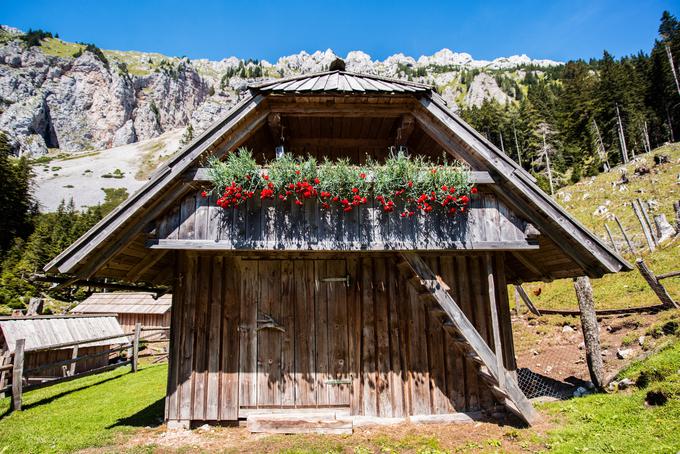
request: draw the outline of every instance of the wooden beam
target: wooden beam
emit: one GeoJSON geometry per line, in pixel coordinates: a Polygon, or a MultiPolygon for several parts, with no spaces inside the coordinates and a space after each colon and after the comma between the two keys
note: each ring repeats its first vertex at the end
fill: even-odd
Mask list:
{"type": "Polygon", "coordinates": [[[538,277],[544,277],[547,273],[542,271],[532,262],[521,254],[522,253],[513,252],[512,255],[515,258],[532,273],[538,277]]]}
{"type": "MultiPolygon", "coordinates": [[[[185,182],[207,182],[211,181],[210,179],[209,168],[200,167],[198,168],[194,168],[188,171],[185,176],[185,182]]],[[[470,171],[470,181],[475,184],[479,185],[486,184],[492,184],[496,183],[488,171],[470,171]]],[[[292,143],[297,139],[291,139],[292,143]]],[[[358,141],[363,141],[363,139],[356,139],[358,141]]],[[[332,141],[337,139],[328,139],[332,141]]],[[[350,140],[356,140],[354,139],[347,139],[350,140]]]]}
{"type": "MultiPolygon", "coordinates": [[[[162,249],[203,250],[207,251],[214,250],[273,251],[282,251],[280,243],[273,241],[265,241],[248,244],[240,244],[236,247],[232,241],[151,239],[146,242],[146,247],[150,249],[162,249]]],[[[433,246],[427,250],[454,251],[464,250],[487,251],[539,250],[539,245],[526,241],[516,240],[514,241],[498,241],[460,242],[452,243],[454,247],[443,249],[437,249],[433,246]]],[[[309,250],[322,251],[407,251],[412,249],[399,248],[386,243],[368,243],[344,241],[342,249],[331,249],[322,244],[310,244],[309,250]]]]}
{"type": "MultiPolygon", "coordinates": [[[[72,283],[72,285],[81,286],[86,286],[100,288],[104,288],[123,291],[138,291],[154,293],[160,295],[167,293],[168,289],[165,287],[154,287],[133,285],[111,282],[106,282],[93,279],[79,279],[72,283]]],[[[32,275],[29,279],[30,282],[53,282],[60,283],[71,279],[70,277],[66,277],[50,275],[32,275]]]]}
{"type": "Polygon", "coordinates": [[[274,140],[275,144],[280,145],[283,140],[283,127],[280,113],[272,113],[268,115],[267,121],[272,137],[274,140]]]}
{"type": "Polygon", "coordinates": [[[140,261],[133,267],[130,270],[125,276],[125,280],[132,282],[137,279],[152,267],[160,260],[166,255],[166,252],[162,252],[157,254],[148,254],[147,257],[140,261]]]}
{"type": "Polygon", "coordinates": [[[12,374],[12,397],[11,406],[13,411],[20,411],[22,408],[23,386],[23,376],[25,345],[25,339],[17,339],[15,345],[12,374]]]}
{"type": "Polygon", "coordinates": [[[300,103],[280,104],[270,103],[271,112],[278,113],[288,116],[313,117],[374,117],[378,118],[399,117],[408,113],[411,109],[411,104],[356,104],[352,103],[332,104],[300,103]]]}
{"type": "Polygon", "coordinates": [[[514,286],[516,291],[519,295],[522,300],[532,313],[538,316],[541,316],[541,312],[536,308],[525,291],[521,285],[516,285],[514,286]]]}
{"type": "Polygon", "coordinates": [[[531,403],[522,392],[512,375],[503,368],[499,369],[494,352],[488,346],[485,341],[450,294],[444,290],[433,272],[418,254],[411,252],[401,254],[438,304],[445,311],[454,327],[465,340],[474,353],[475,357],[486,367],[497,384],[502,373],[507,387],[503,391],[509,400],[528,424],[532,424],[538,421],[539,415],[534,409],[531,403]]]}
{"type": "MultiPolygon", "coordinates": [[[[487,276],[488,294],[489,304],[491,316],[492,331],[494,342],[494,351],[496,358],[496,362],[498,370],[501,371],[505,370],[503,359],[503,354],[499,321],[498,310],[496,304],[496,298],[495,281],[491,254],[484,254],[484,262],[487,276]]],[[[499,373],[498,378],[498,385],[504,391],[506,387],[505,382],[505,373],[499,373]]]]}
{"type": "Polygon", "coordinates": [[[651,270],[647,267],[642,258],[638,258],[636,261],[636,265],[640,273],[665,307],[672,308],[680,308],[680,304],[674,301],[665,288],[658,280],[658,279],[651,270]]]}
{"type": "Polygon", "coordinates": [[[288,141],[289,146],[293,148],[298,147],[315,147],[338,148],[383,148],[387,149],[392,144],[392,140],[388,139],[353,138],[334,138],[290,137],[288,141]]]}

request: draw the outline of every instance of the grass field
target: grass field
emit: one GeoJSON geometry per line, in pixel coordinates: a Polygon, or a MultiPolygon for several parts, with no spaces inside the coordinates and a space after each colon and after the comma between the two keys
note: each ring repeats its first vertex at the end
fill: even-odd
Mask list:
{"type": "MultiPolygon", "coordinates": [[[[623,253],[625,241],[610,216],[615,215],[619,218],[639,253],[653,272],[659,274],[680,268],[680,237],[667,241],[654,253],[648,253],[641,227],[631,208],[631,202],[636,198],[653,201],[650,215],[664,213],[670,222],[674,220],[673,202],[680,200],[680,186],[677,179],[680,174],[680,144],[672,144],[660,148],[648,154],[639,156],[637,162],[615,168],[611,172],[585,179],[577,184],[560,189],[554,198],[573,216],[603,239],[607,238],[604,223],[608,224],[623,253]],[[658,154],[664,154],[670,156],[670,163],[654,166],[653,157],[658,154]],[[635,168],[645,165],[652,173],[640,176],[635,175],[635,168]],[[624,170],[629,179],[628,185],[616,185],[624,170]],[[595,213],[599,206],[606,206],[606,214],[595,213]]],[[[658,304],[658,300],[638,272],[634,271],[610,275],[592,281],[594,296],[597,308],[617,308],[658,304]]],[[[577,309],[577,304],[571,280],[558,280],[551,283],[527,284],[525,288],[533,290],[541,287],[540,296],[531,296],[538,307],[557,309],[577,309]]],[[[675,299],[680,299],[680,278],[664,280],[664,284],[675,299]]],[[[635,256],[625,252],[624,257],[634,266],[635,256]]]]}
{"type": "Polygon", "coordinates": [[[168,435],[160,424],[163,413],[163,400],[167,369],[164,365],[143,367],[137,374],[131,374],[128,367],[25,394],[25,411],[7,414],[9,399],[0,400],[0,453],[57,453],[84,450],[88,452],[219,452],[340,453],[384,453],[503,452],[674,453],[680,450],[680,353],[680,339],[676,336],[669,337],[665,349],[643,361],[631,365],[619,375],[637,380],[642,374],[648,377],[644,388],[612,394],[598,394],[570,400],[539,405],[545,420],[534,428],[517,428],[484,422],[462,425],[402,425],[395,427],[359,429],[353,435],[337,436],[320,435],[268,436],[252,436],[243,428],[218,428],[168,435]],[[678,393],[663,406],[649,406],[645,404],[646,393],[654,388],[678,393]]]}
{"type": "Polygon", "coordinates": [[[165,394],[166,365],[145,367],[135,374],[129,373],[130,367],[124,367],[98,375],[88,377],[26,393],[22,412],[8,413],[9,399],[0,399],[0,454],[27,453],[70,452],[80,449],[109,445],[115,442],[119,436],[129,434],[136,428],[159,424],[163,415],[163,398],[165,394]]]}

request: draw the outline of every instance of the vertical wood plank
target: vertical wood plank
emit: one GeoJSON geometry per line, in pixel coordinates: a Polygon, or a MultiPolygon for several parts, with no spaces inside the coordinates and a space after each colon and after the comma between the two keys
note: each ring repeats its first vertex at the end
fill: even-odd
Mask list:
{"type": "MultiPolygon", "coordinates": [[[[473,294],[470,288],[470,273],[475,271],[469,269],[466,257],[460,256],[455,258],[457,275],[461,277],[458,289],[460,296],[460,302],[461,308],[467,317],[472,321],[471,315],[473,312],[473,294]]],[[[473,411],[479,409],[478,386],[478,381],[476,371],[478,366],[471,359],[465,359],[465,385],[466,411],[473,411]]]]}
{"type": "Polygon", "coordinates": [[[294,350],[295,367],[294,377],[296,406],[307,406],[316,405],[316,395],[315,391],[316,373],[314,342],[315,324],[314,260],[294,260],[295,284],[295,304],[296,324],[294,350]]]}
{"type": "Polygon", "coordinates": [[[223,293],[222,284],[225,278],[224,273],[223,258],[220,256],[216,256],[212,259],[211,268],[211,276],[212,277],[208,317],[208,340],[207,349],[208,361],[207,367],[208,373],[206,389],[206,393],[207,399],[205,416],[206,420],[219,420],[219,411],[220,389],[219,390],[221,354],[220,345],[222,339],[221,332],[221,310],[223,303],[223,293]]]}
{"type": "Polygon", "coordinates": [[[376,386],[378,394],[378,415],[382,417],[392,417],[394,412],[392,406],[392,391],[388,377],[390,369],[389,332],[388,309],[388,288],[386,272],[385,258],[376,258],[374,261],[374,299],[376,342],[376,386]]]}
{"type": "MultiPolygon", "coordinates": [[[[446,391],[445,361],[444,340],[444,334],[440,319],[428,314],[426,327],[427,333],[429,368],[430,387],[432,407],[432,414],[442,414],[449,413],[452,409],[446,391]]],[[[428,259],[427,262],[431,270],[438,275],[440,274],[438,259],[434,257],[428,259]]]]}
{"type": "Polygon", "coordinates": [[[256,378],[257,370],[257,318],[259,290],[258,261],[254,260],[242,260],[240,270],[241,279],[240,318],[240,337],[239,346],[240,350],[239,361],[239,406],[244,407],[255,407],[257,403],[257,382],[256,378]]]}
{"type": "Polygon", "coordinates": [[[328,330],[329,326],[328,319],[328,297],[327,288],[332,283],[322,282],[322,279],[329,277],[326,268],[327,260],[315,260],[315,292],[316,296],[315,321],[315,332],[314,336],[316,343],[316,383],[317,405],[321,406],[330,404],[329,395],[329,387],[326,382],[331,378],[329,372],[329,343],[330,345],[328,330]]]}
{"type": "MultiPolygon", "coordinates": [[[[258,323],[257,337],[258,341],[257,352],[257,365],[258,369],[257,376],[257,406],[265,406],[280,405],[281,400],[279,392],[279,388],[281,377],[281,349],[282,333],[277,329],[267,327],[266,323],[258,323]]],[[[259,260],[259,275],[260,297],[258,303],[258,320],[271,320],[276,324],[280,324],[280,286],[281,280],[279,260],[259,260]]]]}
{"type": "Polygon", "coordinates": [[[373,276],[374,270],[372,258],[367,257],[362,259],[362,319],[363,323],[362,328],[362,392],[363,414],[367,416],[378,416],[377,409],[377,387],[375,355],[375,332],[373,276]]]}
{"type": "Polygon", "coordinates": [[[285,406],[295,406],[295,386],[294,379],[295,367],[294,348],[296,327],[295,312],[295,301],[294,262],[290,260],[285,260],[281,262],[281,291],[280,300],[281,304],[280,313],[280,323],[285,331],[282,333],[281,354],[281,375],[280,384],[281,404],[285,406]]]}
{"type": "Polygon", "coordinates": [[[200,420],[206,420],[205,415],[206,397],[205,390],[207,374],[207,360],[206,356],[207,346],[206,342],[208,305],[210,297],[211,271],[212,273],[211,258],[208,256],[200,256],[198,260],[198,272],[197,276],[198,284],[198,292],[194,297],[196,318],[195,323],[195,347],[193,371],[194,379],[193,413],[191,419],[200,420]]]}
{"type": "Polygon", "coordinates": [[[239,400],[239,352],[240,336],[239,331],[241,304],[240,284],[241,280],[237,259],[231,258],[225,258],[223,266],[222,306],[221,361],[220,402],[220,420],[238,420],[239,400]]]}
{"type": "Polygon", "coordinates": [[[516,362],[514,352],[514,346],[512,330],[512,324],[510,310],[507,281],[505,273],[505,258],[503,253],[495,253],[495,273],[498,284],[497,300],[499,317],[499,322],[502,335],[504,358],[504,363],[507,370],[512,371],[516,370],[516,362]]]}
{"type": "Polygon", "coordinates": [[[494,276],[494,268],[491,254],[488,253],[484,255],[484,266],[486,271],[488,291],[488,304],[490,308],[491,318],[491,329],[493,337],[493,345],[496,358],[496,364],[499,371],[498,385],[501,389],[505,389],[505,374],[500,372],[504,370],[503,353],[498,311],[496,293],[496,284],[494,276]]]}
{"type": "MultiPolygon", "coordinates": [[[[329,379],[345,381],[349,379],[348,362],[348,320],[347,287],[345,282],[330,282],[327,286],[328,315],[329,363],[329,379]]],[[[342,383],[337,383],[328,387],[329,401],[330,405],[349,405],[349,385],[342,383]]],[[[346,264],[344,260],[328,260],[326,265],[328,277],[343,277],[347,275],[346,264]]]]}
{"type": "Polygon", "coordinates": [[[193,305],[188,304],[194,299],[197,289],[196,275],[198,260],[196,254],[186,253],[184,275],[183,279],[185,283],[182,297],[185,310],[184,316],[182,320],[182,339],[180,368],[178,381],[180,386],[179,403],[179,414],[177,420],[190,421],[192,417],[193,383],[193,363],[194,351],[195,313],[193,305]]]}
{"type": "Polygon", "coordinates": [[[350,278],[350,288],[348,294],[348,306],[349,310],[348,321],[349,349],[348,359],[352,382],[350,393],[350,411],[352,415],[360,415],[363,411],[363,407],[361,404],[361,336],[362,332],[361,287],[361,279],[360,260],[351,256],[346,259],[347,265],[347,272],[350,278]]]}
{"type": "MultiPolygon", "coordinates": [[[[465,376],[463,352],[454,340],[452,333],[445,331],[444,343],[445,347],[446,389],[447,395],[453,405],[455,411],[463,411],[465,407],[465,376]]],[[[460,276],[456,273],[453,257],[450,256],[440,257],[440,273],[445,282],[449,285],[451,295],[455,301],[460,301],[460,296],[458,290],[460,276]]]]}
{"type": "Polygon", "coordinates": [[[399,271],[394,262],[394,258],[390,257],[387,262],[388,309],[390,370],[388,372],[388,383],[391,390],[392,410],[393,417],[402,417],[405,415],[404,395],[404,373],[402,365],[402,350],[406,347],[401,334],[400,306],[404,305],[402,290],[403,281],[399,277],[399,271]]]}
{"type": "Polygon", "coordinates": [[[410,387],[411,395],[410,397],[411,409],[413,415],[431,414],[429,371],[427,346],[426,329],[427,317],[429,314],[413,286],[409,285],[409,333],[410,349],[409,353],[410,373],[410,387]]]}
{"type": "Polygon", "coordinates": [[[180,220],[178,236],[179,239],[195,239],[195,205],[196,201],[193,194],[184,198],[181,203],[180,212],[180,220]]]}

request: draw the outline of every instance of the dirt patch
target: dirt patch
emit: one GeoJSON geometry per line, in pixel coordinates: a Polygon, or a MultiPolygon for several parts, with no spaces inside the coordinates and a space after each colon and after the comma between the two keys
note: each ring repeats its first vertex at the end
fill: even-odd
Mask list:
{"type": "Polygon", "coordinates": [[[408,423],[386,427],[357,427],[352,435],[269,435],[249,433],[245,427],[203,427],[189,431],[166,431],[164,426],[154,429],[142,429],[122,446],[116,446],[116,451],[126,450],[158,453],[183,452],[204,452],[209,451],[245,453],[280,452],[323,452],[356,453],[393,452],[405,453],[422,452],[520,452],[545,450],[545,434],[553,425],[545,417],[543,422],[529,429],[500,425],[496,422],[477,422],[462,424],[412,424],[408,423]]]}

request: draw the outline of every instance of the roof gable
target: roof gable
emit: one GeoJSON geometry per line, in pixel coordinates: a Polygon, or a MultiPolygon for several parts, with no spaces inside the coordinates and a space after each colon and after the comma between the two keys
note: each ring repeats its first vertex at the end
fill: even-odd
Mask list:
{"type": "MultiPolygon", "coordinates": [[[[410,96],[414,98],[413,115],[426,131],[448,150],[465,148],[473,158],[491,171],[497,183],[498,193],[513,203],[582,268],[584,274],[596,277],[607,273],[631,268],[627,262],[613,252],[594,235],[582,226],[536,186],[534,178],[474,130],[446,107],[444,100],[425,85],[339,71],[334,71],[268,82],[250,87],[250,94],[201,135],[177,153],[153,175],[149,182],[44,268],[50,272],[72,273],[84,279],[93,276],[111,256],[128,243],[169,206],[158,201],[160,195],[168,199],[178,199],[191,190],[184,179],[187,173],[201,162],[207,153],[226,152],[240,145],[248,135],[265,123],[268,115],[268,99],[270,95],[293,96],[297,99],[307,96],[342,97],[371,95],[384,96],[410,96]]],[[[362,103],[355,109],[365,108],[362,103]]]]}

